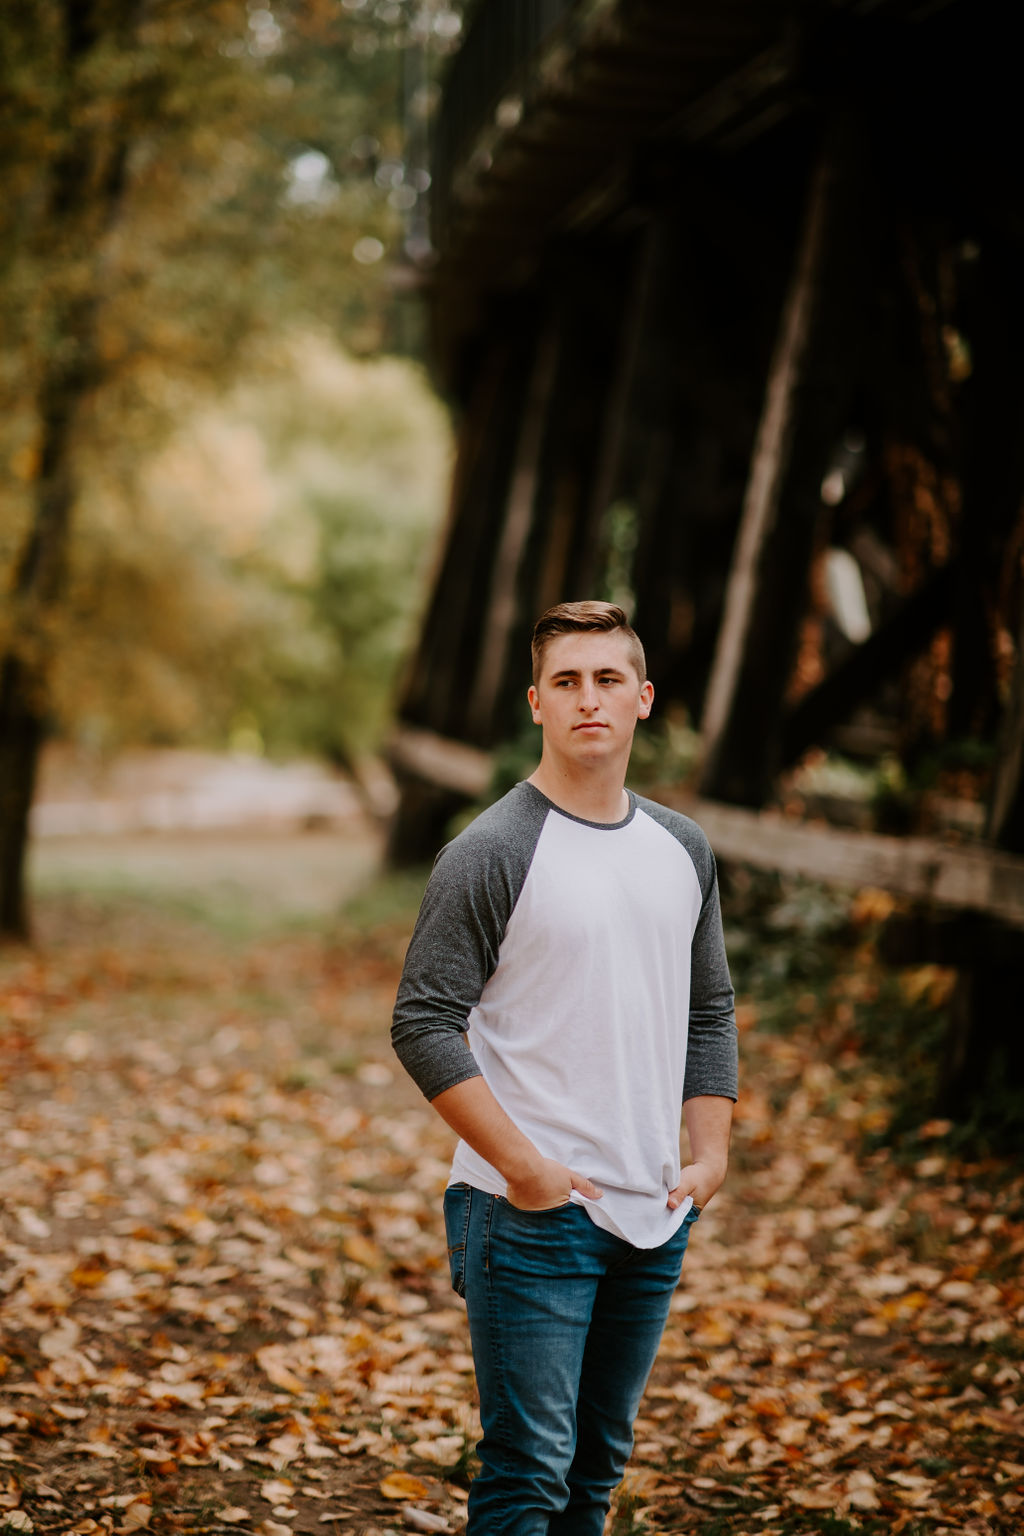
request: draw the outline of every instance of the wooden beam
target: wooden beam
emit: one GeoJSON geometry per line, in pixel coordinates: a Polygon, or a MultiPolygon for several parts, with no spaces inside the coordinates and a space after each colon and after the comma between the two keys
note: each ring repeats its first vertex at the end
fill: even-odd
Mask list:
{"type": "MultiPolygon", "coordinates": [[[[1024,1091],[1024,1033],[1019,1026],[1021,1007],[1019,966],[981,961],[963,968],[953,996],[941,1071],[938,1104],[938,1112],[954,1115],[965,1105],[983,1110],[994,1101],[1024,1091]]],[[[988,812],[988,834],[996,844],[1017,854],[1024,852],[1024,614],[1022,610],[1015,669],[999,742],[988,812]]],[[[1012,862],[1024,865],[1024,859],[1015,857],[1012,862]]],[[[999,857],[1010,860],[1009,852],[999,857]]]]}
{"type": "Polygon", "coordinates": [[[743,226],[736,248],[746,249],[759,270],[755,284],[741,265],[729,260],[708,227],[715,222],[694,212],[705,198],[704,181],[689,171],[670,177],[667,166],[658,170],[660,201],[652,215],[661,247],[653,281],[652,322],[645,333],[632,413],[625,499],[635,507],[638,527],[633,563],[634,623],[644,637],[649,669],[662,708],[669,701],[685,701],[691,720],[700,719],[739,514],[737,491],[752,454],[757,417],[757,384],[764,371],[760,316],[778,309],[785,269],[770,256],[755,220],[741,220],[727,194],[718,193],[717,203],[732,207],[732,228],[743,226]],[[765,269],[775,266],[774,281],[765,282],[765,269]]]}
{"type": "Polygon", "coordinates": [[[388,754],[392,766],[405,773],[414,775],[426,783],[475,799],[484,794],[490,782],[493,770],[491,755],[464,743],[445,738],[435,733],[400,724],[393,733],[388,754]]]}
{"type": "Polygon", "coordinates": [[[608,294],[620,291],[632,267],[620,242],[590,241],[583,262],[576,240],[551,245],[544,277],[548,303],[559,316],[558,365],[548,404],[529,535],[520,562],[516,620],[509,634],[502,679],[495,700],[494,739],[501,740],[516,738],[527,724],[525,692],[529,669],[529,638],[534,619],[554,603],[585,594],[577,570],[580,554],[594,538],[589,521],[593,504],[592,489],[597,468],[594,446],[604,431],[610,378],[614,376],[619,349],[616,328],[607,323],[608,294]]]}
{"type": "Polygon", "coordinates": [[[1017,642],[1017,656],[1011,688],[1003,719],[989,811],[989,836],[1002,846],[1019,853],[1024,852],[1024,605],[1022,605],[1021,621],[1017,642]]]}
{"type": "Polygon", "coordinates": [[[810,561],[821,516],[820,485],[829,454],[843,426],[857,382],[865,307],[877,242],[877,217],[865,166],[864,127],[843,110],[829,124],[809,187],[804,220],[770,369],[704,711],[702,793],[748,806],[763,803],[778,763],[784,697],[789,684],[806,597],[810,561]]]}
{"type": "Polygon", "coordinates": [[[539,333],[504,510],[504,520],[494,554],[485,619],[467,715],[469,734],[478,741],[491,740],[496,705],[507,663],[510,637],[517,617],[520,572],[536,508],[539,467],[559,355],[558,315],[551,311],[539,333]]]}
{"type": "MultiPolygon", "coordinates": [[[[658,799],[698,821],[720,861],[747,864],[853,889],[872,887],[955,912],[984,914],[1018,931],[1024,927],[1024,858],[984,846],[957,846],[922,837],[901,838],[861,832],[849,832],[793,821],[773,812],[760,812],[665,791],[658,799]]],[[[491,778],[491,755],[429,733],[400,727],[392,741],[391,761],[426,784],[473,800],[484,793],[491,778]]]]}
{"type": "Polygon", "coordinates": [[[830,152],[822,153],[811,186],[795,269],[783,313],[754,452],[702,722],[704,764],[702,782],[706,789],[719,779],[720,760],[746,654],[750,644],[759,569],[763,551],[776,524],[793,435],[793,416],[810,336],[823,242],[827,198],[832,175],[830,152]]]}
{"type": "Polygon", "coordinates": [[[599,442],[595,445],[596,463],[586,523],[579,531],[574,551],[574,584],[580,598],[592,596],[600,574],[600,565],[604,552],[600,535],[603,519],[617,492],[637,365],[646,326],[650,321],[649,309],[657,250],[657,234],[652,224],[643,233],[636,255],[628,303],[621,321],[618,359],[608,390],[604,425],[599,442]]]}
{"type": "Polygon", "coordinates": [[[948,619],[956,584],[957,568],[953,562],[934,571],[868,639],[854,647],[818,685],[802,697],[785,717],[782,729],[780,767],[793,762],[810,746],[822,743],[828,731],[848,718],[852,710],[871,696],[881,683],[896,672],[925,647],[934,633],[948,619]]]}
{"type": "MultiPolygon", "coordinates": [[[[981,233],[981,311],[976,328],[976,372],[972,382],[972,427],[963,514],[975,522],[975,582],[964,603],[968,623],[973,604],[973,631],[984,630],[972,649],[987,661],[986,589],[991,594],[1009,550],[1016,550],[1016,568],[1024,529],[1021,495],[1024,479],[1024,400],[1018,356],[1024,336],[1024,302],[1019,291],[1020,237],[1008,239],[989,227],[981,233]]],[[[953,995],[940,1090],[940,1111],[951,1115],[966,1097],[983,1111],[1009,1094],[1024,1094],[1024,1033],[1015,1023],[1021,1016],[1021,975],[1015,966],[988,963],[982,958],[962,971],[953,995]]],[[[1015,854],[1024,854],[1024,608],[1022,604],[1016,641],[1016,662],[998,734],[986,826],[990,842],[1015,854]]],[[[959,687],[968,704],[952,712],[955,723],[973,722],[970,700],[992,673],[979,679],[970,644],[970,630],[957,627],[955,648],[966,638],[963,655],[953,674],[953,704],[959,687]]]]}
{"type": "Polygon", "coordinates": [[[794,822],[776,814],[676,796],[661,797],[699,822],[719,858],[771,869],[845,887],[873,887],[943,907],[982,912],[1024,929],[1024,859],[992,848],[955,846],[920,837],[901,838],[861,832],[846,832],[794,822]]]}
{"type": "Polygon", "coordinates": [[[482,621],[479,572],[487,560],[491,528],[488,514],[504,490],[510,432],[514,431],[522,388],[523,363],[513,339],[500,334],[487,350],[475,372],[468,404],[460,423],[448,521],[415,654],[407,666],[400,695],[399,713],[406,719],[425,728],[461,735],[463,721],[455,716],[466,696],[458,684],[465,653],[475,651],[482,621]]]}

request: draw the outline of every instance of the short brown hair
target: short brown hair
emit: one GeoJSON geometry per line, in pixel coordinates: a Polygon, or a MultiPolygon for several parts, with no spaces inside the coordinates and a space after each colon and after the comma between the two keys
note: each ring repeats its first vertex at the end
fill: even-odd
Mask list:
{"type": "Polygon", "coordinates": [[[549,642],[555,636],[568,633],[621,631],[629,643],[630,659],[642,684],[647,680],[646,661],[642,644],[630,625],[625,611],[616,604],[595,600],[560,603],[549,609],[537,620],[532,633],[531,646],[534,686],[538,684],[542,671],[544,653],[549,642]]]}

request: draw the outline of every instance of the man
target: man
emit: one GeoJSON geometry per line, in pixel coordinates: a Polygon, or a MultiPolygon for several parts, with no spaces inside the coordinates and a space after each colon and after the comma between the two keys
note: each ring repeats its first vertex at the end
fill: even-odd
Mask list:
{"type": "Polygon", "coordinates": [[[653,697],[641,645],[620,607],[584,601],[550,609],[534,626],[530,708],[543,733],[540,766],[445,848],[436,861],[405,963],[392,1034],[402,1063],[460,1139],[444,1203],[453,1285],[466,1298],[481,1406],[480,1472],[470,1488],[470,1536],[598,1536],[632,1447],[632,1427],[661,1336],[692,1224],[724,1179],[736,1078],[736,1034],[713,856],[702,831],[689,819],[624,789],[635,726],[650,715],[653,697]],[[680,1103],[685,1112],[692,1161],[679,1167],[680,1103]]]}

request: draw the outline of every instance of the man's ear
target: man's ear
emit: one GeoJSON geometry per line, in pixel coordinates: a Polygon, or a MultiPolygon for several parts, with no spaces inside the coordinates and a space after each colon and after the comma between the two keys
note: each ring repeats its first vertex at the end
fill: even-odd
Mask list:
{"type": "Polygon", "coordinates": [[[638,709],[638,719],[647,719],[651,713],[654,696],[653,684],[647,680],[641,687],[638,709]]]}
{"type": "Polygon", "coordinates": [[[533,723],[538,724],[542,724],[539,705],[539,695],[535,686],[531,685],[528,690],[528,700],[531,710],[533,723]]]}

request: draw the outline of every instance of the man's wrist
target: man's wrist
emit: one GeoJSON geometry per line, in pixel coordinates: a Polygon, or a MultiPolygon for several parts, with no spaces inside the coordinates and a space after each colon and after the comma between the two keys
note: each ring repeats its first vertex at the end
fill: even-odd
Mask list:
{"type": "Polygon", "coordinates": [[[509,1184],[518,1184],[536,1177],[541,1170],[545,1161],[537,1149],[526,1137],[519,1133],[523,1144],[509,1148],[507,1154],[503,1153],[500,1163],[495,1164],[500,1174],[509,1184]]]}
{"type": "Polygon", "coordinates": [[[724,1182],[728,1169],[728,1158],[714,1155],[698,1155],[693,1158],[693,1164],[698,1165],[711,1178],[715,1179],[719,1183],[724,1182]]]}

